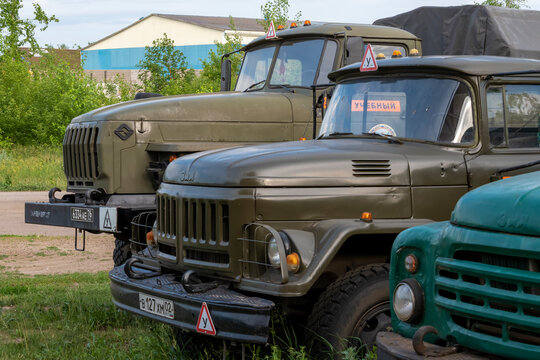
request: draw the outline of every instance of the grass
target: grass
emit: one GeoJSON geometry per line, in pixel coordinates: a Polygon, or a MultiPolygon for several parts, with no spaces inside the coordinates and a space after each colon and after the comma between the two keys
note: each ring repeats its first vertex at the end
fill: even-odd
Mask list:
{"type": "MultiPolygon", "coordinates": [[[[51,275],[30,277],[19,274],[0,272],[0,359],[112,359],[210,359],[221,358],[221,343],[217,341],[208,341],[209,337],[203,337],[198,340],[196,347],[179,348],[175,343],[172,329],[168,326],[135,316],[119,310],[112,304],[107,273],[87,274],[51,275]]],[[[253,345],[248,347],[247,359],[258,360],[271,360],[288,359],[301,360],[309,358],[305,349],[289,339],[289,343],[281,341],[279,346],[262,347],[253,345]]],[[[359,359],[351,354],[343,354],[345,359],[359,359]]],[[[237,345],[236,350],[237,354],[227,358],[238,358],[239,352],[237,345]]]]}
{"type": "Polygon", "coordinates": [[[8,148],[0,148],[0,191],[35,191],[48,190],[54,187],[65,188],[66,184],[66,180],[63,171],[62,147],[42,147],[14,145],[8,148]]]}

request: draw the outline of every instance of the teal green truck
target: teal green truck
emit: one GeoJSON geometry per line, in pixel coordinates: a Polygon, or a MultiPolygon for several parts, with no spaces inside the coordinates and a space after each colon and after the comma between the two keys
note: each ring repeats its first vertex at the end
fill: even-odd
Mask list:
{"type": "Polygon", "coordinates": [[[378,359],[421,359],[434,355],[442,359],[468,359],[489,358],[540,359],[540,171],[495,182],[472,191],[462,197],[455,207],[450,221],[434,223],[409,229],[400,234],[393,245],[390,273],[390,286],[393,332],[378,333],[378,359]]]}

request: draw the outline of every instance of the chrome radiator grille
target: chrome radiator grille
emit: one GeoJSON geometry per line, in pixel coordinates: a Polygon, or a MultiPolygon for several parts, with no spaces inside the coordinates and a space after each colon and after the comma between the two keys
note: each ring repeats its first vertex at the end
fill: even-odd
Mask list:
{"type": "Polygon", "coordinates": [[[64,166],[64,170],[65,174],[68,179],[94,180],[98,178],[99,174],[97,142],[99,129],[95,126],[83,124],[81,125],[67,127],[63,142],[64,166]]]}

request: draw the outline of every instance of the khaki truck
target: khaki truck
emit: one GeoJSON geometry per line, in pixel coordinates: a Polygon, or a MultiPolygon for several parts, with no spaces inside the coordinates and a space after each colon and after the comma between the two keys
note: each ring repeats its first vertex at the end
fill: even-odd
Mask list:
{"type": "MultiPolygon", "coordinates": [[[[241,50],[245,53],[235,90],[213,94],[159,97],[128,102],[101,108],[75,118],[67,128],[63,143],[64,169],[67,182],[67,193],[60,198],[56,194],[60,189],[50,189],[48,203],[26,203],[25,222],[31,223],[75,228],[75,248],[84,249],[84,231],[112,233],[115,237],[114,261],[117,266],[131,256],[128,240],[131,236],[131,223],[138,214],[155,209],[155,192],[161,181],[163,173],[169,162],[176,157],[200,151],[240,145],[295,140],[314,137],[317,128],[312,109],[313,98],[332,86],[327,79],[327,73],[362,58],[366,44],[371,44],[376,52],[391,55],[396,49],[407,55],[412,49],[421,50],[420,40],[406,31],[382,26],[350,24],[307,24],[277,32],[277,38],[267,39],[263,36],[253,41],[241,50]],[[311,89],[314,85],[318,86],[315,95],[311,89]],[[78,230],[82,233],[82,240],[77,238],[78,230]]],[[[223,60],[222,90],[229,90],[231,74],[227,59],[223,60]]]]}
{"type": "Polygon", "coordinates": [[[458,199],[472,189],[489,182],[504,168],[508,176],[540,169],[539,165],[512,170],[511,166],[535,161],[539,159],[540,61],[490,56],[436,56],[432,57],[409,57],[381,60],[376,71],[360,72],[360,64],[350,65],[330,74],[328,78],[337,83],[316,140],[271,144],[215,150],[184,156],[169,164],[157,194],[157,220],[141,221],[134,240],[150,245],[143,252],[110,272],[112,299],[118,308],[185,330],[189,334],[209,334],[221,339],[240,342],[267,343],[272,309],[301,324],[308,324],[308,333],[324,337],[337,353],[350,343],[374,344],[377,333],[391,326],[388,269],[392,245],[399,232],[414,226],[448,219],[458,199]]]}
{"type": "Polygon", "coordinates": [[[449,221],[413,228],[403,232],[394,242],[390,273],[390,292],[392,296],[393,332],[380,332],[377,340],[378,359],[423,359],[428,356],[446,360],[457,359],[477,360],[494,358],[523,359],[539,359],[540,348],[540,172],[534,172],[485,185],[463,196],[457,204],[449,221]]]}

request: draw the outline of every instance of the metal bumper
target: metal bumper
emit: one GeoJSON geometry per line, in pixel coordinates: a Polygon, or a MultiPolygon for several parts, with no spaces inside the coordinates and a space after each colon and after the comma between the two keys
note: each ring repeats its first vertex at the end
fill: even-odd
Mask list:
{"type": "Polygon", "coordinates": [[[181,284],[176,274],[164,274],[145,279],[132,279],[125,274],[124,265],[115,268],[109,273],[113,303],[121,309],[192,332],[197,331],[197,325],[203,302],[206,304],[214,325],[217,337],[234,341],[256,343],[266,343],[269,335],[270,314],[274,306],[274,302],[261,298],[249,297],[229,289],[223,285],[203,292],[193,293],[188,293],[181,284]],[[174,305],[174,319],[167,318],[144,311],[139,308],[139,293],[166,299],[172,301],[174,305]]]}
{"type": "Polygon", "coordinates": [[[120,209],[113,207],[108,207],[96,205],[90,205],[71,203],[39,203],[33,202],[31,203],[25,203],[25,223],[56,226],[67,227],[98,232],[106,232],[113,233],[117,232],[117,220],[120,209]]]}
{"type": "MultiPolygon", "coordinates": [[[[376,340],[377,350],[377,360],[422,360],[426,359],[426,356],[417,354],[413,348],[412,339],[406,338],[396,333],[390,332],[379,332],[376,340]]],[[[435,360],[488,360],[489,358],[478,355],[468,352],[458,352],[449,355],[441,356],[432,355],[428,358],[435,360]]],[[[445,353],[446,348],[432,344],[425,343],[426,347],[430,353],[445,353]]]]}

